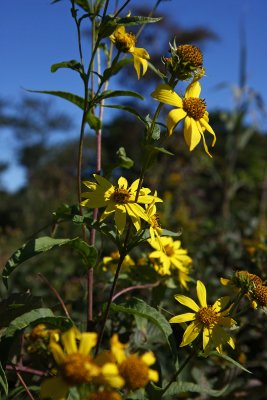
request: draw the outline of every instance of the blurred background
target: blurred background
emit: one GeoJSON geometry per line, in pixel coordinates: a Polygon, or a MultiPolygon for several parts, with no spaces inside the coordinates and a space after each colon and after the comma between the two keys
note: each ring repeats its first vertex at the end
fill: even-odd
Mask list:
{"type": "MultiPolygon", "coordinates": [[[[191,43],[200,47],[203,53],[206,76],[202,81],[202,97],[206,100],[211,124],[217,136],[216,146],[212,149],[213,159],[208,158],[200,144],[193,153],[189,153],[179,126],[167,143],[167,148],[174,156],[160,155],[158,161],[147,176],[146,185],[159,190],[166,206],[160,211],[161,225],[175,231],[182,229],[182,243],[193,259],[194,278],[204,280],[211,291],[218,286],[218,278],[231,275],[234,271],[245,269],[266,279],[267,271],[266,223],[267,211],[267,146],[266,125],[267,81],[264,74],[267,69],[266,45],[267,35],[267,4],[265,0],[185,1],[145,1],[132,0],[125,10],[126,14],[130,9],[133,15],[148,15],[158,2],[154,16],[163,16],[163,20],[157,24],[146,26],[139,38],[137,46],[147,48],[152,62],[163,71],[162,56],[168,56],[169,44],[175,37],[177,44],[191,43]]],[[[70,12],[70,1],[62,0],[52,5],[49,0],[14,0],[2,2],[0,21],[1,52],[0,75],[0,265],[3,266],[10,255],[29,238],[51,233],[52,212],[66,204],[76,204],[76,153],[81,111],[71,104],[45,95],[31,93],[26,90],[62,90],[82,95],[83,89],[78,76],[73,71],[61,69],[55,73],[50,72],[51,64],[78,58],[76,31],[70,12]]],[[[48,278],[53,278],[53,283],[74,313],[82,313],[83,282],[84,270],[71,252],[65,250],[54,252],[24,265],[12,276],[12,290],[29,291],[37,295],[47,295],[47,288],[36,275],[41,272],[48,278]]],[[[142,126],[132,116],[105,110],[103,133],[103,171],[112,163],[119,147],[123,146],[128,156],[135,161],[134,169],[125,171],[130,179],[137,177],[140,163],[140,142],[143,133],[142,126]]],[[[266,314],[260,314],[260,318],[252,313],[244,326],[250,325],[250,335],[241,330],[238,351],[245,356],[247,368],[253,368],[254,380],[242,395],[241,388],[238,398],[267,399],[265,386],[267,358],[264,336],[266,325],[266,314]]],[[[151,70],[138,82],[130,64],[120,77],[115,79],[110,88],[127,88],[141,92],[147,100],[133,103],[143,115],[154,112],[156,103],[148,96],[160,80],[151,70]]],[[[95,134],[87,129],[83,168],[83,177],[88,179],[95,170],[95,134]]],[[[78,233],[66,223],[58,228],[57,237],[74,236],[78,233]]],[[[90,31],[86,26],[83,33],[87,48],[90,53],[90,31]]],[[[237,388],[244,384],[242,378],[236,376],[237,388]]],[[[107,255],[113,249],[103,248],[103,254],[107,255]]],[[[115,170],[113,175],[118,176],[122,171],[115,170]]],[[[115,2],[110,1],[111,13],[115,2]]]]}

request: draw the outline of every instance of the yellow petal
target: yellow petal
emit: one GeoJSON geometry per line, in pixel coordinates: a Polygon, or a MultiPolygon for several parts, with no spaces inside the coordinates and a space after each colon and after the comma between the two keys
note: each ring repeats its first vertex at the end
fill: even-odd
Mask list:
{"type": "Polygon", "coordinates": [[[201,91],[201,86],[199,82],[200,81],[196,81],[192,83],[187,87],[185,94],[185,98],[193,97],[198,99],[201,91]]]}
{"type": "Polygon", "coordinates": [[[66,356],[63,351],[60,345],[55,342],[56,341],[51,341],[50,345],[49,347],[57,364],[59,365],[63,363],[65,361],[66,357],[66,356]]]}
{"type": "Polygon", "coordinates": [[[194,321],[187,327],[187,328],[183,336],[182,342],[180,345],[180,347],[186,346],[187,345],[194,341],[201,331],[202,327],[198,322],[194,321]]]}
{"type": "Polygon", "coordinates": [[[116,388],[120,388],[124,385],[124,381],[122,377],[119,375],[119,371],[117,366],[113,363],[106,363],[102,368],[102,373],[104,377],[105,381],[107,381],[112,387],[116,388]]]}
{"type": "Polygon", "coordinates": [[[204,327],[203,332],[203,350],[205,350],[210,340],[210,333],[208,328],[206,327],[204,327]]]}
{"type": "Polygon", "coordinates": [[[173,131],[178,123],[184,118],[185,118],[187,114],[186,113],[182,108],[178,108],[169,112],[168,116],[167,117],[167,124],[168,134],[171,135],[172,135],[173,131]]]}
{"type": "Polygon", "coordinates": [[[145,60],[149,60],[150,58],[150,57],[147,51],[143,48],[138,48],[134,47],[133,54],[138,57],[145,60]]]}
{"type": "Polygon", "coordinates": [[[115,214],[115,223],[117,227],[118,231],[120,235],[123,233],[126,223],[126,212],[122,212],[121,210],[117,208],[115,214]]]}
{"type": "Polygon", "coordinates": [[[61,338],[66,354],[70,354],[75,353],[79,350],[77,349],[76,336],[76,329],[74,328],[69,329],[69,330],[62,334],[61,338]]]}
{"type": "Polygon", "coordinates": [[[229,300],[230,300],[229,296],[225,296],[216,300],[212,307],[216,312],[220,312],[220,311],[225,309],[228,304],[228,308],[227,313],[229,310],[229,300]]]}
{"type": "Polygon", "coordinates": [[[54,400],[65,400],[68,393],[69,387],[60,377],[52,377],[54,378],[46,379],[41,385],[40,397],[45,399],[48,398],[54,400]]]}
{"type": "Polygon", "coordinates": [[[127,189],[128,187],[128,181],[125,179],[127,178],[121,177],[118,179],[118,184],[119,188],[122,188],[127,189]]]}
{"type": "Polygon", "coordinates": [[[200,124],[213,136],[212,147],[215,145],[216,141],[216,137],[215,133],[207,121],[203,118],[200,119],[200,124]]]}
{"type": "Polygon", "coordinates": [[[207,307],[206,290],[205,286],[199,279],[197,282],[197,286],[196,288],[197,292],[197,296],[199,300],[201,307],[207,307]]]}
{"type": "Polygon", "coordinates": [[[190,321],[195,320],[196,314],[194,313],[186,313],[172,317],[169,321],[169,323],[182,323],[190,321]]]}
{"type": "Polygon", "coordinates": [[[152,353],[154,352],[148,352],[144,353],[141,357],[142,361],[148,366],[152,365],[156,362],[156,358],[154,354],[152,353]]]}
{"type": "Polygon", "coordinates": [[[154,92],[152,92],[151,96],[162,103],[172,105],[181,108],[183,107],[183,102],[179,95],[173,91],[173,89],[167,84],[160,84],[156,89],[154,92]]]}
{"type": "Polygon", "coordinates": [[[179,295],[175,295],[175,299],[181,304],[182,304],[196,312],[198,312],[200,308],[199,307],[195,302],[194,300],[186,296],[177,294],[179,295]]]}
{"type": "Polygon", "coordinates": [[[149,380],[154,382],[158,382],[159,378],[159,376],[158,371],[151,369],[149,369],[148,372],[148,376],[149,380]]]}
{"type": "Polygon", "coordinates": [[[198,129],[196,122],[193,118],[186,116],[185,120],[184,129],[184,135],[185,141],[188,146],[190,151],[192,151],[199,143],[201,139],[201,135],[198,129]]]}
{"type": "Polygon", "coordinates": [[[79,353],[81,353],[85,355],[88,355],[93,347],[96,345],[97,341],[97,334],[93,332],[88,332],[90,333],[82,333],[80,342],[79,347],[79,353]]]}
{"type": "Polygon", "coordinates": [[[107,190],[113,186],[108,180],[101,176],[96,174],[94,174],[94,177],[97,182],[101,187],[101,189],[107,190]]]}

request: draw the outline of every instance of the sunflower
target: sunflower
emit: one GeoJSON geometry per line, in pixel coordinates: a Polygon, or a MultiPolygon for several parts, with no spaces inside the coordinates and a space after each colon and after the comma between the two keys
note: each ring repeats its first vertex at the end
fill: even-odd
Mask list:
{"type": "Polygon", "coordinates": [[[113,213],[115,213],[115,221],[119,234],[123,233],[126,223],[126,214],[129,215],[137,231],[141,229],[141,218],[147,222],[148,218],[144,208],[138,203],[145,204],[150,204],[152,201],[161,202],[162,200],[156,196],[150,194],[150,189],[146,188],[141,188],[139,192],[138,198],[136,201],[136,196],[139,183],[139,179],[135,180],[129,188],[128,183],[124,177],[120,177],[116,186],[103,177],[95,174],[94,177],[97,182],[83,181],[84,185],[90,189],[90,192],[86,192],[82,193],[82,197],[87,198],[81,204],[84,206],[91,208],[96,208],[107,207],[101,216],[100,221],[102,221],[113,213]]]}
{"type": "Polygon", "coordinates": [[[167,127],[169,135],[173,134],[173,130],[180,121],[184,119],[184,135],[185,141],[191,151],[197,146],[202,138],[205,151],[211,158],[205,139],[204,133],[206,129],[213,137],[212,148],[215,144],[216,140],[216,136],[213,130],[209,124],[209,118],[208,113],[206,110],[206,104],[204,100],[199,98],[201,87],[197,77],[187,88],[183,99],[176,93],[173,90],[168,84],[160,84],[151,95],[154,98],[162,103],[171,105],[177,107],[169,112],[167,119],[167,127]]]}
{"type": "Polygon", "coordinates": [[[219,353],[222,353],[222,348],[223,344],[228,343],[233,348],[235,347],[233,339],[228,332],[225,331],[225,328],[229,329],[235,325],[235,321],[229,316],[230,307],[229,306],[229,297],[218,298],[212,306],[207,304],[206,295],[206,289],[204,284],[198,280],[196,290],[198,299],[201,306],[197,305],[195,301],[188,297],[183,295],[176,295],[175,298],[178,302],[194,311],[172,317],[169,321],[171,323],[183,323],[192,321],[185,331],[183,337],[180,347],[186,346],[192,343],[202,332],[203,342],[203,350],[207,354],[213,345],[219,353]]]}
{"type": "Polygon", "coordinates": [[[135,35],[131,33],[127,33],[123,25],[118,25],[112,35],[108,38],[114,43],[118,50],[127,53],[131,54],[133,57],[134,66],[139,80],[140,78],[140,73],[141,65],[143,70],[142,75],[146,73],[148,66],[148,61],[150,57],[147,51],[143,48],[139,48],[135,47],[136,39],[135,35]]]}

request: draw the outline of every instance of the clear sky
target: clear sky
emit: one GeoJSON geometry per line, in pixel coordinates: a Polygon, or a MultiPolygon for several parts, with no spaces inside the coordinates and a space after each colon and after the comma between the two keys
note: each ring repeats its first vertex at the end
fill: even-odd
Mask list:
{"type": "MultiPolygon", "coordinates": [[[[65,60],[78,59],[75,27],[69,11],[71,6],[69,0],[63,0],[52,6],[50,0],[1,0],[0,11],[0,52],[1,56],[0,69],[1,82],[0,91],[0,97],[8,100],[17,100],[23,92],[23,88],[70,91],[77,94],[81,93],[81,82],[73,72],[61,70],[54,74],[50,73],[50,66],[54,63],[65,60]]],[[[208,103],[209,109],[221,107],[230,108],[233,104],[230,92],[226,90],[218,90],[217,85],[223,82],[234,84],[238,83],[240,39],[239,35],[241,18],[245,25],[248,61],[247,66],[247,73],[248,85],[260,93],[267,104],[267,80],[266,76],[267,66],[267,0],[189,0],[162,1],[158,9],[168,13],[172,21],[186,28],[199,26],[206,27],[213,31],[219,36],[220,40],[207,42],[204,48],[205,65],[207,72],[204,96],[208,103]]],[[[9,132],[0,130],[0,160],[10,161],[11,168],[4,178],[5,185],[11,190],[16,189],[23,181],[23,172],[13,163],[15,147],[9,132]]],[[[56,103],[58,108],[68,112],[75,121],[79,121],[80,113],[73,106],[58,100],[56,103]]],[[[144,4],[144,0],[132,0],[127,8],[131,9],[131,4],[144,4]]],[[[153,6],[156,0],[146,0],[145,4],[153,6]]],[[[110,0],[111,5],[115,0],[110,0]]]]}

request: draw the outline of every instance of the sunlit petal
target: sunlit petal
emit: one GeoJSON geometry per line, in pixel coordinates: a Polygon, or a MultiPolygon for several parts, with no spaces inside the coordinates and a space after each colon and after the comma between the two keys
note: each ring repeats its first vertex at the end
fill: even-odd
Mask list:
{"type": "Polygon", "coordinates": [[[79,350],[77,349],[76,336],[76,329],[74,328],[72,328],[62,334],[61,338],[66,354],[70,354],[75,353],[79,350]]]}
{"type": "Polygon", "coordinates": [[[181,304],[182,304],[196,312],[198,312],[200,308],[199,307],[195,302],[195,301],[188,297],[183,295],[178,295],[180,294],[176,295],[175,294],[175,299],[181,304]]]}
{"type": "Polygon", "coordinates": [[[183,102],[179,95],[173,91],[173,89],[167,84],[160,84],[158,86],[154,92],[152,92],[151,96],[162,103],[172,105],[177,107],[182,108],[183,104],[183,102]]]}
{"type": "Polygon", "coordinates": [[[186,346],[187,345],[194,341],[199,334],[200,334],[202,327],[198,322],[194,321],[187,327],[187,328],[183,336],[182,342],[180,345],[180,347],[186,346]]]}
{"type": "Polygon", "coordinates": [[[197,126],[196,121],[192,118],[187,116],[185,119],[184,130],[184,135],[185,141],[188,146],[190,151],[192,151],[199,143],[201,139],[201,135],[197,126]]]}
{"type": "Polygon", "coordinates": [[[90,333],[83,333],[81,336],[78,352],[83,354],[86,355],[88,355],[93,347],[96,345],[97,341],[97,334],[93,332],[88,332],[90,333]]]}
{"type": "Polygon", "coordinates": [[[168,134],[171,135],[172,135],[173,131],[178,123],[184,118],[185,118],[187,114],[186,113],[182,108],[178,108],[169,112],[168,116],[167,117],[167,124],[168,134]]]}
{"type": "Polygon", "coordinates": [[[185,98],[193,97],[198,99],[201,91],[201,86],[199,82],[200,81],[196,81],[192,83],[187,87],[185,94],[185,98]]]}
{"type": "Polygon", "coordinates": [[[169,323],[181,323],[195,320],[196,314],[194,313],[186,313],[172,317],[169,321],[169,323]]]}
{"type": "Polygon", "coordinates": [[[197,296],[199,300],[201,306],[203,307],[207,307],[206,290],[205,286],[199,279],[197,282],[196,292],[197,290],[197,296]]]}

